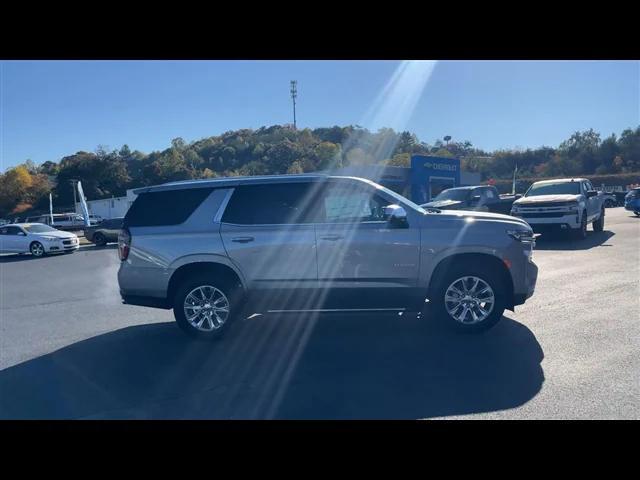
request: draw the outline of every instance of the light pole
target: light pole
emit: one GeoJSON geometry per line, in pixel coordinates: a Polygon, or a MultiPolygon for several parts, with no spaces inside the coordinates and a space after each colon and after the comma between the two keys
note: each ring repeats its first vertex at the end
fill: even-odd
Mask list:
{"type": "Polygon", "coordinates": [[[77,213],[77,209],[76,190],[76,185],[78,181],[79,180],[73,179],[69,180],[72,184],[73,191],[74,197],[74,213],[77,213]]]}
{"type": "Polygon", "coordinates": [[[290,91],[293,104],[293,121],[294,131],[296,128],[296,109],[297,87],[297,81],[293,79],[290,83],[291,87],[290,91]]]}

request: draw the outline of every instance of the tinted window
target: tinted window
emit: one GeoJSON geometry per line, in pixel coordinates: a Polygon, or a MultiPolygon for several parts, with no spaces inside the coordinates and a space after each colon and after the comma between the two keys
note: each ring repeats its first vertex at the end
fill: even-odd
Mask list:
{"type": "Polygon", "coordinates": [[[446,200],[461,201],[465,200],[469,194],[469,190],[465,189],[449,189],[445,190],[435,197],[434,201],[446,200]]]}
{"type": "Polygon", "coordinates": [[[130,227],[176,225],[185,222],[193,212],[208,196],[214,190],[211,188],[196,188],[192,189],[183,189],[155,192],[141,193],[136,199],[125,217],[125,224],[130,227]]]}
{"type": "Polygon", "coordinates": [[[106,220],[101,223],[100,226],[104,228],[108,228],[113,229],[121,228],[122,224],[122,219],[109,219],[111,220],[106,220]]]}
{"type": "Polygon", "coordinates": [[[24,232],[18,227],[12,226],[9,227],[5,227],[1,229],[0,228],[0,232],[4,235],[17,235],[24,232]]]}
{"type": "Polygon", "coordinates": [[[236,224],[287,224],[310,223],[315,215],[315,209],[313,200],[317,191],[318,183],[280,183],[279,184],[245,185],[236,187],[222,217],[222,222],[236,224]]]}
{"type": "Polygon", "coordinates": [[[324,191],[321,204],[321,217],[323,222],[332,223],[348,223],[374,221],[385,221],[387,217],[382,209],[391,203],[376,193],[375,189],[348,182],[332,183],[327,185],[324,191]]]}

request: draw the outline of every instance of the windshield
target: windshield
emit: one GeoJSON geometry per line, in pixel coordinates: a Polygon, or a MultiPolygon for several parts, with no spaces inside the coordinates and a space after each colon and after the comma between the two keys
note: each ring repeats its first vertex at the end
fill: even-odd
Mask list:
{"type": "Polygon", "coordinates": [[[435,197],[433,201],[451,200],[460,201],[464,201],[467,197],[469,190],[467,189],[449,189],[442,192],[435,197]]]}
{"type": "Polygon", "coordinates": [[[569,194],[576,195],[580,193],[580,182],[563,182],[561,183],[533,184],[526,193],[524,197],[546,195],[569,194]]]}
{"type": "Polygon", "coordinates": [[[24,230],[25,230],[30,233],[40,233],[53,232],[57,232],[58,230],[49,226],[42,224],[33,224],[31,225],[23,225],[24,230]]]}

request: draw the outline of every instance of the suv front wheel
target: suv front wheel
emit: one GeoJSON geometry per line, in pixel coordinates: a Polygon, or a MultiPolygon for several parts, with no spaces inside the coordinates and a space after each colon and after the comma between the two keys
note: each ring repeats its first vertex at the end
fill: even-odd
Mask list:
{"type": "Polygon", "coordinates": [[[213,340],[222,336],[237,315],[239,308],[238,296],[239,288],[212,278],[206,275],[201,275],[185,281],[178,289],[175,296],[173,309],[175,318],[178,325],[184,332],[195,338],[213,340]]]}
{"type": "Polygon", "coordinates": [[[438,283],[433,300],[436,314],[438,319],[445,322],[447,326],[461,332],[475,333],[488,330],[496,324],[501,318],[505,308],[505,289],[500,278],[492,272],[484,269],[469,267],[459,267],[451,269],[438,283]]]}

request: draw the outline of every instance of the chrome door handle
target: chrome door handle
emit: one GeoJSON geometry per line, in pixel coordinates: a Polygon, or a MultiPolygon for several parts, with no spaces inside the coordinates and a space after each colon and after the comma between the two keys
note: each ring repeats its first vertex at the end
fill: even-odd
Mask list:
{"type": "Polygon", "coordinates": [[[248,237],[233,237],[232,240],[233,242],[242,243],[246,243],[250,242],[254,240],[254,237],[246,236],[248,237]]]}
{"type": "Polygon", "coordinates": [[[320,237],[322,240],[335,241],[339,240],[343,238],[341,235],[324,235],[320,237]]]}

